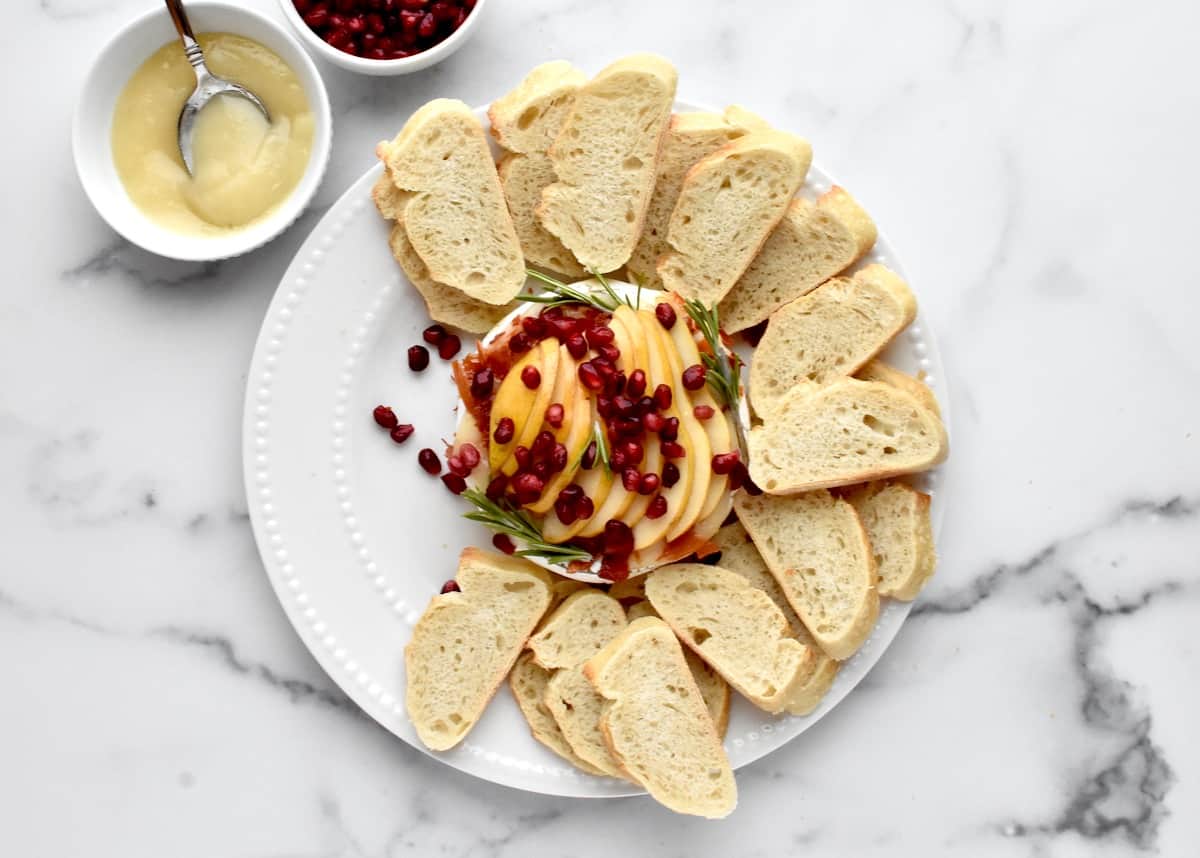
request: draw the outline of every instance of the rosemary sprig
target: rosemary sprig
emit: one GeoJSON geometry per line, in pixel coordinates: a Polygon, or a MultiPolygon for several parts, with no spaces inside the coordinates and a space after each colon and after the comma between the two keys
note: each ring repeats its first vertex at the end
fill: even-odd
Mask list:
{"type": "Polygon", "coordinates": [[[740,394],[740,360],[736,355],[726,350],[720,338],[718,307],[707,308],[700,300],[692,299],[684,302],[686,310],[701,332],[711,351],[702,355],[702,359],[706,367],[708,384],[714,389],[731,409],[737,410],[740,394]]]}
{"type": "Polygon", "coordinates": [[[593,423],[592,440],[596,445],[597,452],[596,461],[602,463],[606,471],[611,473],[612,469],[610,460],[610,456],[606,440],[606,433],[600,421],[596,419],[593,423]]]}
{"type": "Polygon", "coordinates": [[[633,307],[627,299],[622,299],[614,290],[608,280],[602,273],[592,269],[588,269],[589,272],[600,284],[614,303],[614,311],[619,304],[624,303],[628,306],[633,307]]]}
{"type": "MultiPolygon", "coordinates": [[[[523,294],[519,296],[520,300],[550,305],[559,305],[575,303],[585,304],[610,313],[623,303],[637,310],[629,300],[621,297],[602,273],[588,270],[604,290],[604,294],[595,294],[589,289],[581,289],[572,284],[567,284],[551,276],[527,267],[527,275],[545,285],[547,289],[546,294],[523,294]]],[[[640,307],[640,285],[638,302],[640,307]]]]}
{"type": "Polygon", "coordinates": [[[519,556],[544,558],[547,562],[564,565],[577,560],[591,561],[592,554],[569,544],[554,544],[546,542],[534,523],[521,511],[491,500],[479,488],[468,488],[461,495],[477,508],[463,516],[469,520],[480,523],[494,532],[502,533],[520,540],[527,546],[514,552],[519,556]]]}

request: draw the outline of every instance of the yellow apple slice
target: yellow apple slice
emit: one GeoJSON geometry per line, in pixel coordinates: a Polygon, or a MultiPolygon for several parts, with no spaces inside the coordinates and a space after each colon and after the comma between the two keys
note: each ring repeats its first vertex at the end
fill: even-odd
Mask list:
{"type": "MultiPolygon", "coordinates": [[[[573,385],[574,401],[569,409],[573,414],[568,435],[561,441],[567,449],[567,466],[549,481],[538,501],[528,507],[532,512],[540,514],[550,511],[560,492],[571,482],[579,468],[581,457],[591,438],[592,412],[592,401],[586,389],[580,384],[573,385]]],[[[560,359],[560,374],[567,365],[574,375],[574,360],[564,353],[560,359]]],[[[564,428],[567,422],[564,417],[564,428]]],[[[558,517],[552,516],[556,522],[558,517]]]]}
{"type": "MultiPolygon", "coordinates": [[[[637,313],[627,305],[619,305],[613,314],[613,322],[610,326],[614,329],[621,354],[620,368],[629,376],[635,368],[648,372],[648,342],[637,313]],[[622,345],[622,331],[627,337],[622,345]]],[[[648,390],[652,391],[653,387],[648,385],[648,390]]]]}
{"type": "Polygon", "coordinates": [[[541,380],[537,388],[530,391],[524,384],[519,373],[510,372],[502,384],[502,388],[515,378],[515,383],[534,396],[533,403],[526,420],[517,429],[512,450],[500,469],[503,473],[510,476],[516,472],[518,466],[515,454],[516,447],[521,446],[529,447],[543,426],[545,411],[552,399],[558,378],[558,368],[561,355],[567,355],[565,347],[561,347],[555,339],[549,338],[539,342],[541,380]]]}
{"type": "MultiPolygon", "coordinates": [[[[493,474],[499,473],[503,465],[510,459],[525,426],[531,415],[540,390],[531,390],[525,386],[521,378],[522,371],[529,366],[537,367],[545,381],[546,377],[545,365],[549,354],[553,353],[557,360],[557,341],[550,339],[541,342],[513,366],[501,383],[493,401],[490,415],[489,446],[489,471],[493,474]],[[499,421],[506,417],[512,419],[514,426],[513,438],[509,443],[499,444],[494,441],[495,431],[499,421]]],[[[547,387],[551,381],[541,387],[547,387]]]]}
{"type": "MultiPolygon", "coordinates": [[[[592,499],[596,511],[600,511],[609,495],[615,480],[614,476],[598,459],[591,469],[577,469],[576,481],[586,496],[592,499]]],[[[554,544],[560,544],[568,541],[583,531],[590,523],[596,520],[595,512],[591,518],[577,520],[570,525],[564,525],[553,515],[547,517],[542,524],[544,540],[554,544]]],[[[587,444],[591,439],[590,432],[587,444]]],[[[618,482],[617,487],[621,488],[618,482]]]]}

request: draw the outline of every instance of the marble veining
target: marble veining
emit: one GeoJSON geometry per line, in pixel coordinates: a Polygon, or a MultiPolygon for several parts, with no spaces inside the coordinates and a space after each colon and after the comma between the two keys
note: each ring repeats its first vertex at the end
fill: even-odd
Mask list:
{"type": "MultiPolygon", "coordinates": [[[[0,292],[0,529],[0,855],[142,858],[345,858],[659,855],[1192,856],[1200,839],[1200,746],[1194,741],[1200,659],[1193,630],[1200,603],[1200,367],[1193,330],[1200,304],[1185,256],[1194,232],[1195,157],[1198,5],[1154,0],[1132,10],[1113,1],[979,5],[937,0],[893,4],[491,1],[476,38],[449,62],[409,78],[368,80],[322,65],[337,122],[330,170],[312,208],[277,241],[249,256],[204,265],[158,259],[118,239],[90,209],[70,165],[69,115],[96,41],[151,5],[149,0],[40,0],[10,9],[4,68],[24,76],[45,68],[45,45],[55,45],[55,72],[10,95],[25,132],[0,136],[7,191],[0,199],[7,276],[0,292]],[[939,571],[884,658],[849,698],[797,741],[739,772],[740,809],[720,824],[675,818],[643,799],[584,801],[528,795],[465,777],[407,747],[361,714],[302,648],[269,588],[249,531],[240,460],[241,406],[250,354],[272,291],[305,235],[417,105],[439,94],[485,104],[538,62],[565,56],[589,71],[633,49],[659,50],[680,67],[680,96],[716,106],[737,102],[812,140],[816,158],[868,207],[898,248],[942,349],[956,418],[939,571]]],[[[274,0],[247,3],[278,17],[274,0]]]]}

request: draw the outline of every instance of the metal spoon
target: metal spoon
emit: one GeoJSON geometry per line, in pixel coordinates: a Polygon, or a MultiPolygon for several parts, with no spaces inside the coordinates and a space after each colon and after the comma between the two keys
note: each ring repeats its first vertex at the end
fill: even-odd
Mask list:
{"type": "Polygon", "coordinates": [[[265,119],[270,122],[269,111],[257,96],[242,86],[214,75],[207,69],[202,50],[193,33],[181,0],[164,0],[184,48],[184,52],[196,75],[197,86],[185,103],[178,120],[178,143],[184,164],[190,175],[193,171],[192,137],[196,118],[200,112],[215,96],[225,94],[244,98],[252,103],[262,114],[265,119]]]}

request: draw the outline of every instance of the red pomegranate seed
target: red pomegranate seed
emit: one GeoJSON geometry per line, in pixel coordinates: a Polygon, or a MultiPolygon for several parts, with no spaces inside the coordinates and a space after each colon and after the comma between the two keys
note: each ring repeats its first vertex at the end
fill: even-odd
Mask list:
{"type": "Polygon", "coordinates": [[[440,591],[441,594],[444,594],[456,592],[461,592],[461,588],[455,579],[450,579],[444,583],[440,591]]]}
{"type": "Polygon", "coordinates": [[[636,415],[637,407],[636,402],[628,397],[623,395],[619,395],[613,398],[613,407],[615,411],[619,416],[628,418],[636,415]]]}
{"type": "Polygon", "coordinates": [[[519,471],[528,471],[532,460],[532,456],[530,451],[526,446],[520,445],[514,451],[514,457],[517,463],[519,471]]]}
{"type": "Polygon", "coordinates": [[[447,335],[447,332],[443,326],[439,324],[433,324],[426,328],[422,334],[424,341],[437,347],[447,335]]]}
{"type": "Polygon", "coordinates": [[[429,448],[424,448],[418,452],[418,462],[422,468],[428,473],[432,475],[437,475],[441,470],[441,463],[435,451],[429,448]]]}
{"type": "Polygon", "coordinates": [[[567,499],[574,502],[583,497],[583,491],[582,487],[575,483],[570,483],[560,491],[559,497],[567,499]]]}
{"type": "Polygon", "coordinates": [[[444,360],[450,360],[461,350],[461,340],[457,335],[449,334],[439,343],[437,348],[440,357],[444,360]]]}
{"type": "Polygon", "coordinates": [[[589,497],[583,494],[575,503],[578,516],[577,520],[579,519],[588,520],[594,515],[595,509],[593,500],[589,497]]]}
{"type": "Polygon", "coordinates": [[[375,422],[381,427],[387,429],[391,429],[396,427],[398,423],[398,419],[392,409],[385,405],[378,405],[373,411],[373,417],[375,422]]]}
{"type": "Polygon", "coordinates": [[[641,435],[641,424],[637,419],[629,418],[619,418],[614,421],[613,427],[616,434],[621,437],[631,437],[641,435]]]}
{"type": "Polygon", "coordinates": [[[601,346],[606,345],[611,345],[615,339],[615,335],[612,329],[606,326],[597,326],[588,330],[586,336],[588,342],[591,347],[597,349],[601,346]]]}
{"type": "Polygon", "coordinates": [[[602,394],[596,397],[596,405],[598,414],[602,417],[606,418],[614,416],[614,401],[612,397],[602,394]]]}
{"type": "Polygon", "coordinates": [[[720,475],[725,475],[730,473],[739,461],[739,455],[737,451],[732,451],[727,453],[719,454],[712,456],[711,465],[713,473],[720,475]]]}
{"type": "Polygon", "coordinates": [[[621,449],[615,449],[610,452],[609,459],[609,465],[613,471],[618,471],[622,470],[627,466],[628,462],[625,452],[621,449]]]}
{"type": "Polygon", "coordinates": [[[676,441],[663,441],[660,445],[660,450],[664,458],[671,459],[677,459],[686,457],[686,450],[681,444],[676,441]]]}
{"type": "Polygon", "coordinates": [[[585,470],[589,470],[595,465],[597,456],[597,445],[595,441],[591,441],[586,448],[581,459],[580,467],[585,470]]]}
{"type": "Polygon", "coordinates": [[[655,410],[655,404],[653,398],[650,396],[642,396],[637,403],[637,410],[639,415],[643,415],[651,412],[655,410]]]}
{"type": "Polygon", "coordinates": [[[363,33],[366,29],[366,21],[364,17],[360,15],[356,15],[347,19],[346,23],[346,27],[351,33],[358,34],[363,33]]]}
{"type": "Polygon", "coordinates": [[[609,344],[598,346],[596,350],[599,355],[609,361],[615,363],[620,357],[620,351],[615,345],[609,344]]]}
{"type": "Polygon", "coordinates": [[[536,461],[530,468],[530,472],[536,476],[544,482],[549,478],[551,471],[549,461],[536,461]]]}
{"type": "Polygon", "coordinates": [[[386,25],[384,19],[381,15],[373,13],[366,16],[366,23],[369,34],[376,38],[386,32],[386,25]]]}
{"type": "Polygon", "coordinates": [[[706,421],[712,418],[715,413],[715,409],[707,405],[702,404],[694,407],[693,412],[695,417],[701,421],[706,421]]]}
{"type": "Polygon", "coordinates": [[[458,474],[452,473],[443,474],[441,478],[443,483],[450,492],[456,495],[461,494],[466,488],[466,483],[464,478],[458,474]]]}
{"type": "Polygon", "coordinates": [[[471,382],[470,389],[472,397],[477,400],[483,400],[489,397],[492,393],[494,385],[494,374],[490,368],[484,367],[475,372],[471,382]]]}
{"type": "Polygon", "coordinates": [[[658,303],[655,308],[655,316],[664,329],[668,330],[672,329],[677,319],[677,315],[673,306],[668,303],[658,303]]]}
{"type": "Polygon", "coordinates": [[[418,29],[418,32],[421,37],[426,38],[433,36],[436,31],[437,23],[432,13],[427,13],[422,19],[418,29]]]}
{"type": "Polygon", "coordinates": [[[652,494],[658,490],[660,486],[660,477],[654,473],[647,473],[642,475],[637,490],[639,494],[646,495],[652,494]]]}
{"type": "Polygon", "coordinates": [[[328,25],[329,14],[328,10],[324,8],[318,8],[312,10],[302,17],[304,21],[311,29],[318,30],[323,28],[328,25]]]}
{"type": "Polygon", "coordinates": [[[615,379],[617,370],[614,364],[606,358],[599,356],[590,361],[605,383],[610,383],[615,379]]]}
{"type": "Polygon", "coordinates": [[[562,319],[564,316],[563,308],[557,305],[548,307],[542,310],[539,316],[548,321],[552,321],[558,319],[562,319]]]}
{"type": "Polygon", "coordinates": [[[666,420],[662,429],[659,434],[660,439],[664,441],[674,441],[678,438],[679,420],[677,417],[671,417],[666,420]]]}
{"type": "Polygon", "coordinates": [[[697,390],[703,387],[706,381],[707,371],[705,367],[701,364],[695,364],[685,369],[682,374],[682,383],[685,389],[692,391],[697,390]]]}
{"type": "Polygon", "coordinates": [[[642,425],[646,432],[651,433],[659,433],[665,424],[665,418],[656,412],[651,411],[646,413],[642,417],[642,425]]]}
{"type": "Polygon", "coordinates": [[[486,489],[485,494],[489,500],[496,501],[503,497],[508,484],[508,479],[504,474],[500,474],[491,479],[486,489]]]}
{"type": "Polygon", "coordinates": [[[671,488],[677,483],[680,477],[680,472],[677,466],[670,462],[664,463],[662,474],[662,483],[665,488],[671,488]]]}
{"type": "Polygon", "coordinates": [[[424,10],[429,4],[430,0],[399,0],[401,7],[406,10],[424,10]]]}
{"type": "Polygon", "coordinates": [[[578,515],[576,505],[568,499],[564,499],[561,495],[554,503],[554,508],[555,514],[560,523],[564,525],[570,525],[577,520],[578,515]]]}
{"type": "Polygon", "coordinates": [[[604,387],[604,382],[603,378],[593,362],[587,361],[580,364],[578,368],[578,375],[580,382],[589,390],[595,392],[599,391],[604,387]]]}
{"type": "Polygon", "coordinates": [[[646,517],[650,519],[657,519],[663,516],[667,512],[668,504],[666,497],[662,495],[658,495],[649,504],[645,512],[646,517]]]}
{"type": "Polygon", "coordinates": [[[515,552],[516,548],[515,544],[508,535],[501,533],[496,533],[492,539],[492,543],[495,548],[507,555],[511,555],[515,552]]]}
{"type": "Polygon", "coordinates": [[[741,332],[745,340],[753,347],[757,347],[767,328],[768,320],[765,320],[749,328],[745,329],[741,332]]]}
{"type": "Polygon", "coordinates": [[[390,430],[389,434],[392,440],[397,444],[401,444],[408,440],[414,432],[414,428],[412,424],[398,424],[390,430]]]}
{"type": "Polygon", "coordinates": [[[670,386],[663,384],[656,385],[653,395],[653,399],[656,407],[660,410],[666,410],[672,405],[673,395],[670,386]]]}
{"type": "Polygon", "coordinates": [[[626,455],[629,462],[634,464],[639,463],[644,459],[644,449],[642,444],[635,440],[629,440],[624,443],[622,448],[626,455]]]}
{"type": "Polygon", "coordinates": [[[555,428],[561,428],[565,413],[562,405],[558,403],[553,403],[546,409],[545,416],[545,421],[551,426],[555,428]]]}
{"type": "Polygon", "coordinates": [[[575,333],[579,332],[579,320],[561,317],[550,320],[550,326],[555,337],[562,342],[575,333]]]}
{"type": "Polygon", "coordinates": [[[465,477],[470,472],[462,458],[457,455],[450,455],[446,461],[447,469],[454,475],[465,477]]]}
{"type": "Polygon", "coordinates": [[[609,385],[614,395],[623,394],[625,391],[627,379],[623,371],[618,370],[612,379],[609,385]]]}
{"type": "Polygon", "coordinates": [[[606,554],[621,555],[627,555],[632,552],[634,545],[633,533],[628,525],[618,519],[612,519],[605,523],[604,534],[605,540],[604,545],[606,554]]]}
{"type": "Polygon", "coordinates": [[[529,351],[532,347],[532,342],[528,336],[523,332],[518,332],[509,339],[508,346],[511,353],[516,354],[522,354],[529,351]]]}
{"type": "Polygon", "coordinates": [[[628,554],[611,554],[606,553],[602,559],[598,575],[606,580],[617,582],[627,580],[629,573],[628,554]]]}
{"type": "Polygon", "coordinates": [[[424,346],[418,345],[414,345],[408,348],[407,355],[409,369],[415,372],[420,372],[427,368],[429,363],[429,352],[424,346]]]}
{"type": "Polygon", "coordinates": [[[458,456],[469,471],[474,469],[479,464],[481,457],[480,452],[476,446],[468,442],[463,444],[458,452],[458,456]]]}
{"type": "Polygon", "coordinates": [[[501,417],[498,422],[493,433],[493,439],[496,443],[501,445],[510,443],[513,439],[515,432],[515,425],[513,419],[509,417],[501,417]]]}
{"type": "Polygon", "coordinates": [[[634,467],[627,467],[621,473],[621,477],[622,485],[626,491],[631,492],[637,491],[640,483],[641,475],[634,467]]]}
{"type": "Polygon", "coordinates": [[[636,369],[630,374],[626,390],[627,394],[634,398],[640,398],[645,393],[647,382],[646,375],[644,371],[640,369],[636,369]]]}
{"type": "Polygon", "coordinates": [[[555,473],[560,472],[565,469],[568,462],[568,451],[564,444],[559,443],[554,445],[549,457],[550,470],[555,473]]]}
{"type": "Polygon", "coordinates": [[[531,453],[538,457],[548,455],[553,448],[555,443],[555,439],[553,434],[547,430],[542,430],[536,436],[531,446],[531,453]]]}
{"type": "Polygon", "coordinates": [[[583,358],[588,349],[584,336],[578,333],[574,333],[567,337],[564,342],[568,352],[571,356],[577,360],[583,358]]]}
{"type": "Polygon", "coordinates": [[[533,473],[523,473],[516,476],[511,482],[519,504],[527,504],[535,502],[540,496],[544,487],[544,481],[533,473]]]}
{"type": "Polygon", "coordinates": [[[521,320],[521,325],[524,332],[532,339],[540,339],[544,337],[546,333],[546,324],[539,316],[524,316],[521,320]]]}
{"type": "Polygon", "coordinates": [[[524,368],[521,373],[521,379],[524,385],[529,389],[535,389],[539,387],[541,382],[541,374],[537,367],[531,365],[524,368]]]}

